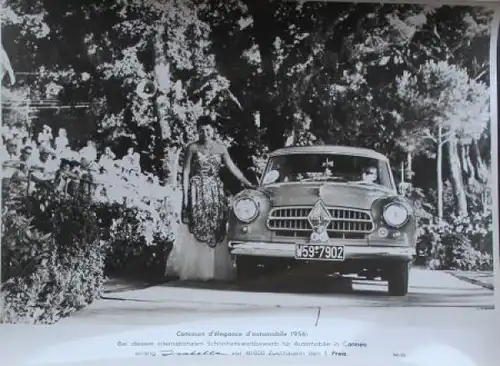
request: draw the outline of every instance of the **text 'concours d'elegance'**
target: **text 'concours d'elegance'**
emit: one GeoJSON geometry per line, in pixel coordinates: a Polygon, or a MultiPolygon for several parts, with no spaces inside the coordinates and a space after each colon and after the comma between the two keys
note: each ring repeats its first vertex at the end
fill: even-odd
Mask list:
{"type": "Polygon", "coordinates": [[[441,295],[440,302],[461,300],[461,286],[476,286],[485,300],[492,291],[492,212],[489,77],[489,47],[492,12],[483,8],[313,2],[172,0],[166,1],[79,1],[57,2],[6,0],[1,10],[2,38],[2,199],[1,286],[3,323],[54,323],[101,300],[105,294],[133,289],[133,284],[162,285],[161,292],[194,282],[206,289],[231,290],[234,295],[252,291],[279,277],[278,286],[314,275],[329,283],[350,280],[352,301],[420,303],[441,295]],[[451,296],[428,292],[434,285],[446,287],[451,296]]]}

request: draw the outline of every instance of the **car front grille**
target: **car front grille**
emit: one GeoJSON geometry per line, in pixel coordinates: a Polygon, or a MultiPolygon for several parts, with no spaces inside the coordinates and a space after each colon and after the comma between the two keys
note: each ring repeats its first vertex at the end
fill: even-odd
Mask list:
{"type": "MultiPolygon", "coordinates": [[[[334,238],[338,238],[355,239],[362,238],[373,230],[374,226],[371,216],[368,212],[362,210],[333,207],[329,207],[328,210],[333,219],[327,228],[329,237],[334,238]]],[[[307,219],[312,207],[284,207],[272,209],[268,217],[267,225],[269,229],[275,232],[277,236],[292,237],[309,237],[312,231],[312,227],[307,219]]]]}

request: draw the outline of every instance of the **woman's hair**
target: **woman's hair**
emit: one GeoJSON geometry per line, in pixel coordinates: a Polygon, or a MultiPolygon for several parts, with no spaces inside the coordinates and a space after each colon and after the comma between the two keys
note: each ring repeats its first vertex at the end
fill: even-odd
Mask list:
{"type": "Polygon", "coordinates": [[[71,164],[70,160],[69,160],[65,158],[61,158],[60,162],[59,169],[61,169],[67,166],[71,168],[71,164]]]}
{"type": "Polygon", "coordinates": [[[76,160],[71,160],[70,163],[70,168],[73,169],[80,166],[81,165],[80,162],[79,162],[76,160]]]}
{"type": "Polygon", "coordinates": [[[196,123],[198,129],[199,128],[208,125],[214,127],[214,123],[210,116],[204,115],[199,117],[196,123]]]}

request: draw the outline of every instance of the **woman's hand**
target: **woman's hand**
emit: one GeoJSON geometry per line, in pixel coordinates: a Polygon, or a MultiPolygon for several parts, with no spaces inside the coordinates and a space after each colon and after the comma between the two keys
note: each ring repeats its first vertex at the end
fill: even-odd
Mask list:
{"type": "Polygon", "coordinates": [[[255,189],[257,186],[249,181],[247,180],[242,182],[244,187],[250,189],[255,189]]]}

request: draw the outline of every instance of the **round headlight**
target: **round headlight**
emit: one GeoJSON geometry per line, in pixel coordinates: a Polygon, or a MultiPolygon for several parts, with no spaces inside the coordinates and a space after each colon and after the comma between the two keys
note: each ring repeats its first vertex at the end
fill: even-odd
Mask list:
{"type": "Polygon", "coordinates": [[[258,207],[255,201],[248,197],[238,199],[233,206],[234,212],[236,216],[239,220],[247,223],[251,221],[257,217],[258,213],[258,207]]]}
{"type": "Polygon", "coordinates": [[[387,205],[384,209],[383,216],[386,223],[391,226],[397,228],[403,226],[407,222],[409,215],[408,209],[402,205],[395,203],[387,205]]]}

